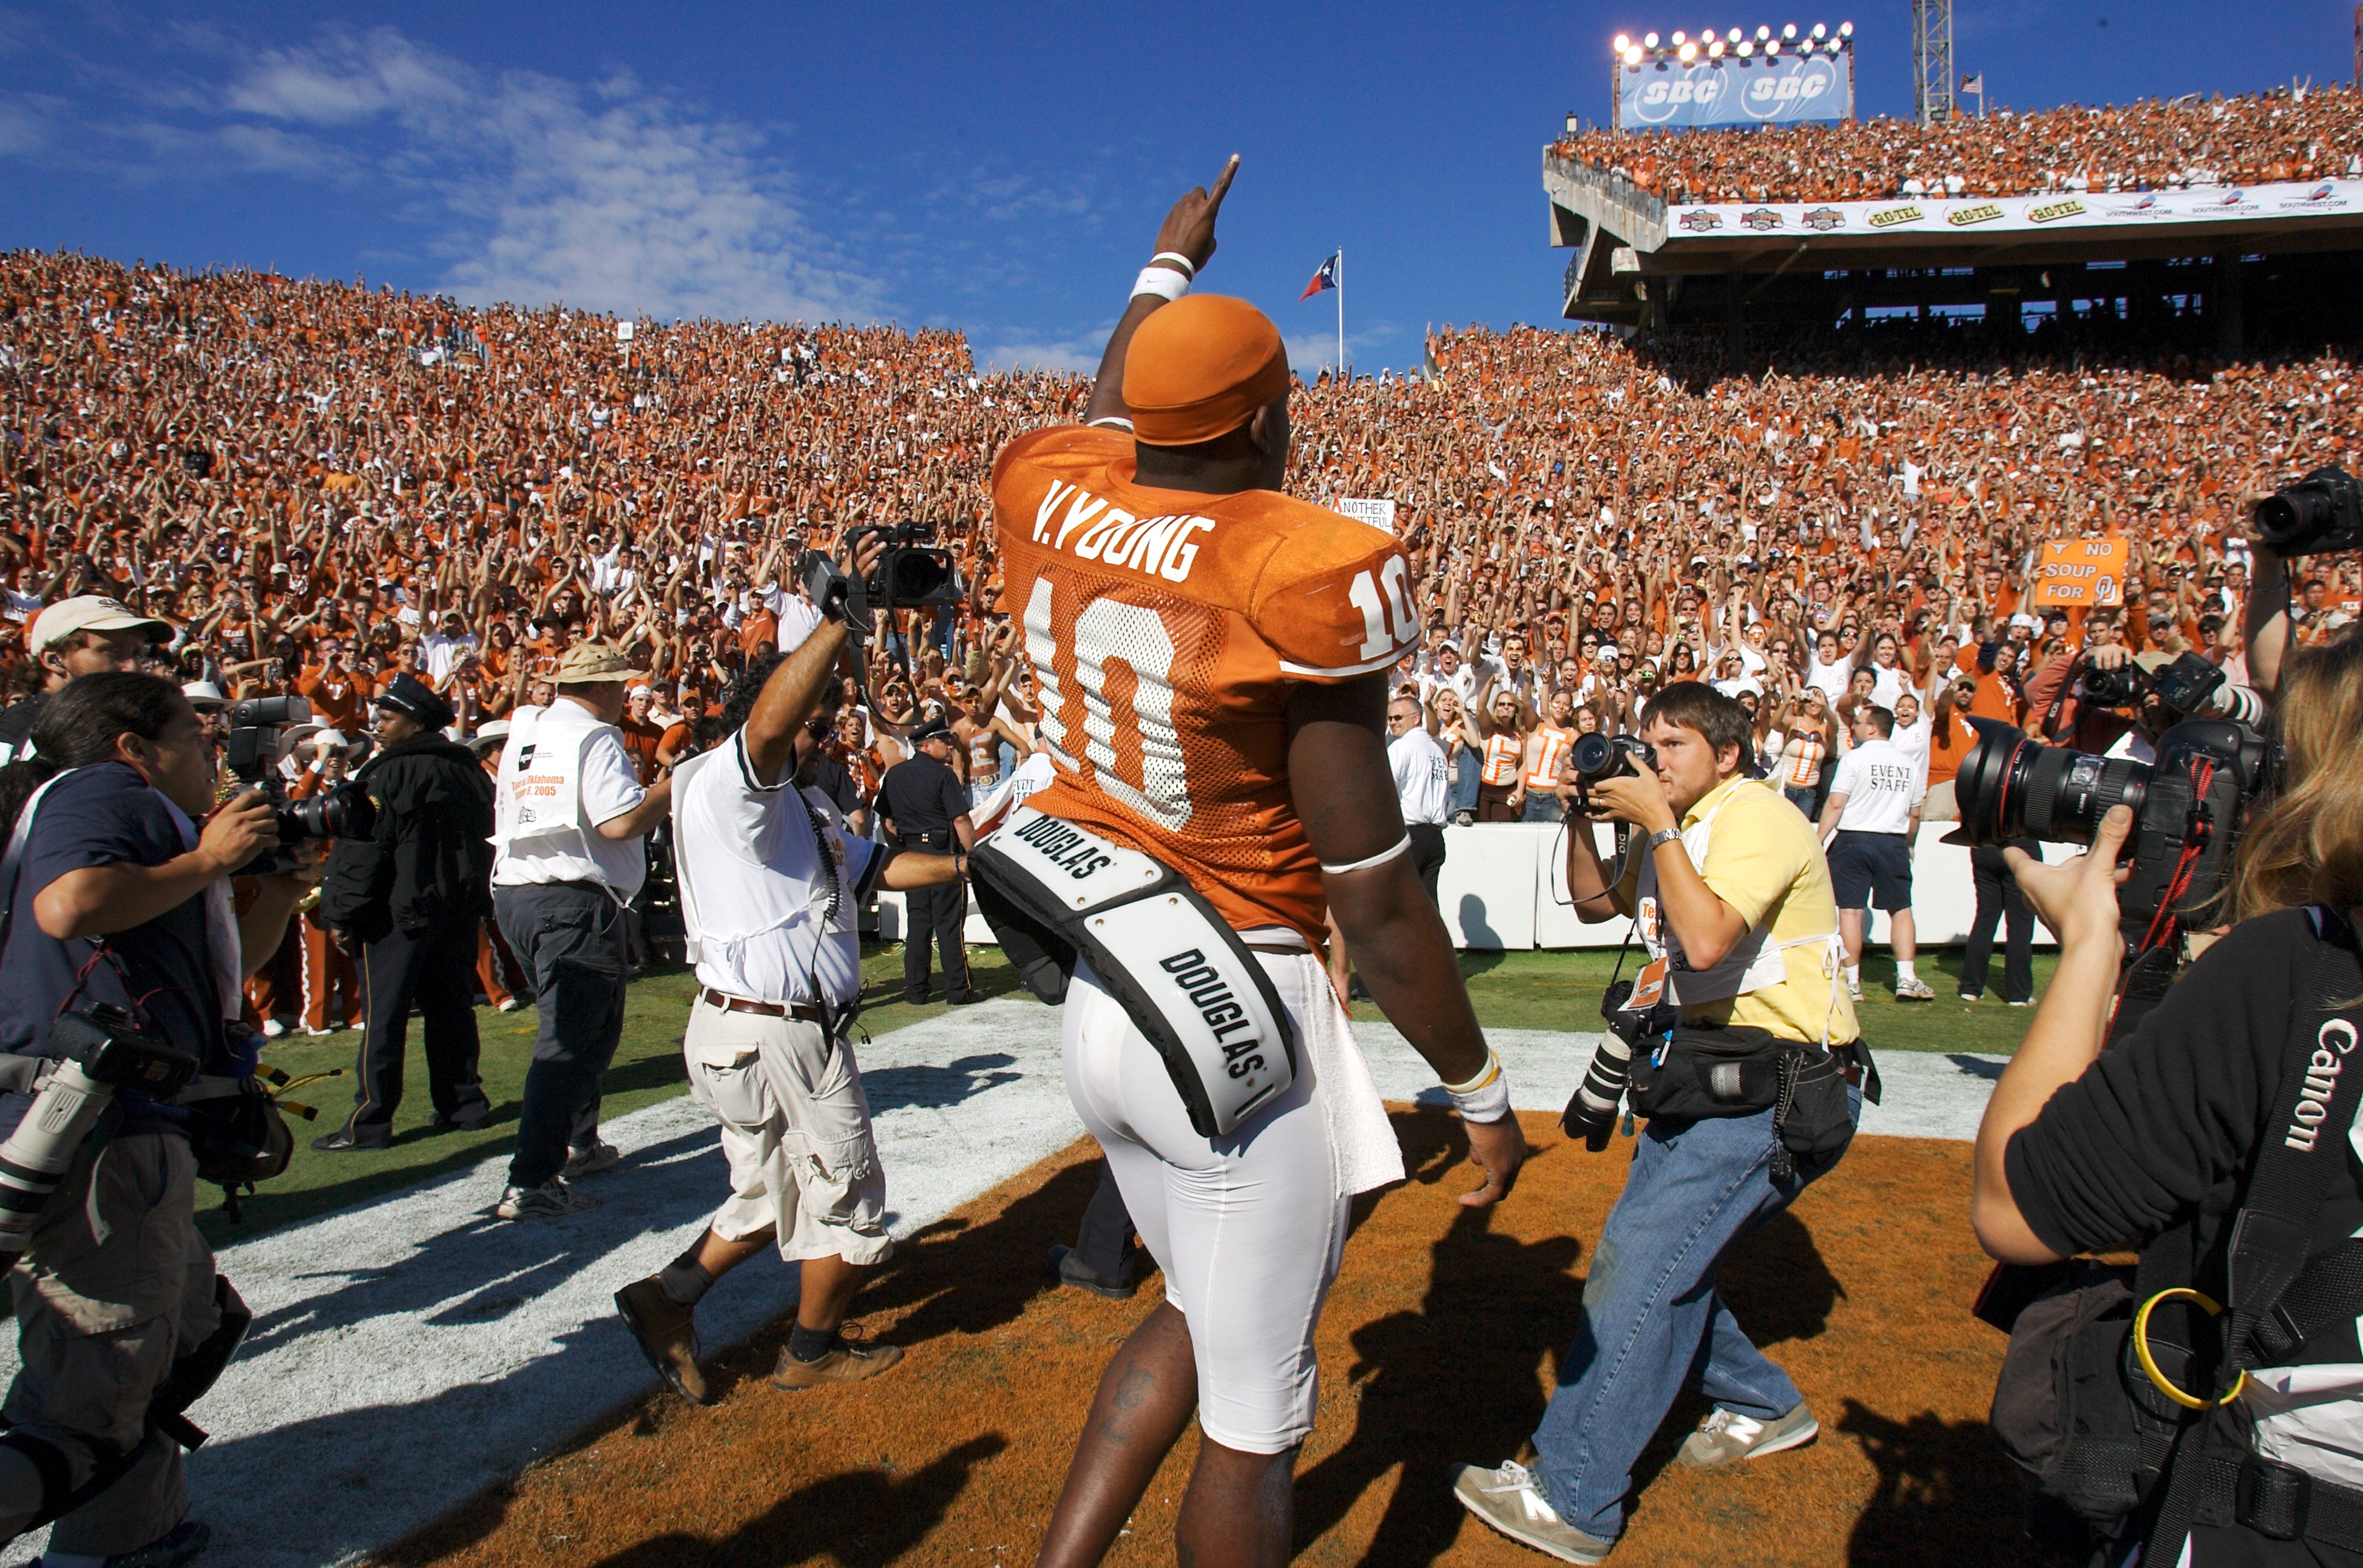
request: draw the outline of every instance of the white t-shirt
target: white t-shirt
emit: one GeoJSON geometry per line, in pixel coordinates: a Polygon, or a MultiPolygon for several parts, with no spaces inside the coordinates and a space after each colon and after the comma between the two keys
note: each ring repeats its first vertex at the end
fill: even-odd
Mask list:
{"type": "Polygon", "coordinates": [[[616,726],[604,724],[577,702],[562,696],[546,708],[522,707],[514,713],[496,798],[496,844],[501,844],[491,880],[496,887],[589,881],[601,883],[624,902],[636,895],[646,877],[645,847],[642,839],[608,840],[596,828],[636,808],[646,794],[616,726]],[[576,779],[578,805],[575,829],[511,840],[516,778],[545,747],[559,756],[571,747],[581,759],[576,779]]]}
{"type": "Polygon", "coordinates": [[[1924,710],[1923,717],[1915,723],[1908,726],[1898,721],[1890,740],[1916,767],[1920,788],[1925,795],[1933,734],[1933,717],[1924,710]]]}
{"type": "Polygon", "coordinates": [[[1424,727],[1415,725],[1411,730],[1390,740],[1387,751],[1405,823],[1440,825],[1446,820],[1448,791],[1446,758],[1443,750],[1424,727]]]}
{"type": "Polygon", "coordinates": [[[1925,795],[1925,762],[1917,764],[1890,739],[1876,739],[1857,747],[1839,762],[1831,788],[1831,795],[1847,798],[1837,826],[1840,831],[1904,834],[1909,830],[1911,815],[1925,795]]]}
{"type": "Polygon", "coordinates": [[[1874,662],[1869,666],[1874,673],[1873,703],[1892,712],[1901,696],[1911,688],[1906,672],[1900,666],[1879,666],[1874,662]]]}
{"type": "Polygon", "coordinates": [[[841,1006],[859,995],[861,984],[857,919],[889,857],[881,845],[846,833],[841,817],[817,790],[798,791],[788,770],[769,787],[758,783],[745,750],[743,728],[727,743],[677,769],[672,812],[698,981],[707,987],[749,999],[782,1003],[821,1000],[841,1006]],[[819,815],[828,840],[828,863],[819,857],[806,804],[819,815]],[[838,882],[836,917],[823,927],[832,875],[838,882]]]}
{"type": "Polygon", "coordinates": [[[1816,655],[1809,656],[1808,684],[1822,690],[1830,703],[1834,704],[1847,694],[1853,669],[1850,656],[1842,654],[1838,661],[1827,664],[1822,663],[1816,655]]]}
{"type": "Polygon", "coordinates": [[[476,650],[477,642],[473,635],[464,634],[455,638],[436,632],[419,638],[419,647],[425,661],[426,672],[438,687],[448,679],[458,658],[462,652],[476,650]]]}

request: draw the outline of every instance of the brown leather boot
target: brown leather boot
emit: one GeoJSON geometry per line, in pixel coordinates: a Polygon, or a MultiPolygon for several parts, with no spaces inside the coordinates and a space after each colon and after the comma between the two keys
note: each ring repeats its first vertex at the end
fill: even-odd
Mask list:
{"type": "Polygon", "coordinates": [[[693,1325],[693,1309],[678,1305],[664,1294],[658,1277],[652,1276],[634,1282],[615,1294],[614,1299],[625,1323],[650,1364],[677,1393],[695,1405],[709,1406],[716,1402],[697,1363],[697,1347],[693,1325]]]}
{"type": "Polygon", "coordinates": [[[846,1336],[841,1329],[839,1343],[816,1362],[807,1362],[796,1359],[786,1345],[781,1349],[771,1381],[776,1388],[792,1391],[866,1379],[888,1372],[904,1359],[901,1346],[861,1344],[846,1336]]]}

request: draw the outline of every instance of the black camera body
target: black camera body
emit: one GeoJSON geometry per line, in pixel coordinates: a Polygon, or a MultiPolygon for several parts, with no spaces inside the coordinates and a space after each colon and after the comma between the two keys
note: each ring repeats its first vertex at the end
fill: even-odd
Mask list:
{"type": "Polygon", "coordinates": [[[241,784],[262,793],[274,807],[279,844],[237,871],[238,875],[276,874],[294,870],[298,863],[294,846],[310,840],[366,837],[374,829],[375,806],[363,787],[350,779],[305,800],[290,802],[276,767],[279,736],[286,727],[310,721],[313,713],[305,698],[282,696],[244,700],[229,707],[224,762],[241,784]]]}
{"type": "Polygon", "coordinates": [[[116,1089],[132,1089],[157,1100],[171,1100],[196,1075],[201,1063],[195,1054],[174,1047],[141,1028],[128,1009],[110,1004],[95,1004],[61,1014],[49,1028],[47,1044],[93,1079],[116,1089]]]}
{"type": "Polygon", "coordinates": [[[2260,544],[2280,557],[2289,558],[2363,549],[2363,484],[2335,464],[2314,469],[2295,484],[2282,488],[2258,505],[2255,517],[2260,544]]]}
{"type": "Polygon", "coordinates": [[[2246,808],[2267,784],[2273,759],[2271,744],[2252,727],[2224,719],[2184,719],[2159,738],[2152,764],[2040,745],[2017,728],[1991,720],[1972,719],[1981,739],[1962,761],[1956,785],[1962,824],[1947,842],[1996,846],[2022,837],[2090,846],[2108,809],[2123,803],[2136,817],[2122,859],[2130,874],[2118,889],[2119,912],[2128,926],[2151,926],[2162,909],[2187,922],[2217,902],[2228,884],[2246,808]]]}
{"type": "Polygon", "coordinates": [[[1589,786],[1607,778],[1654,773],[1658,763],[1653,748],[1631,735],[1609,735],[1592,730],[1578,737],[1570,748],[1570,765],[1578,779],[1579,797],[1587,797],[1589,786]]]}
{"type": "Polygon", "coordinates": [[[2101,707],[2136,706],[2147,696],[2153,694],[2169,708],[2186,717],[2202,711],[2226,678],[2223,670],[2195,652],[2186,652],[2153,673],[2130,662],[2112,671],[2084,667],[2078,680],[2082,698],[2101,707]]]}

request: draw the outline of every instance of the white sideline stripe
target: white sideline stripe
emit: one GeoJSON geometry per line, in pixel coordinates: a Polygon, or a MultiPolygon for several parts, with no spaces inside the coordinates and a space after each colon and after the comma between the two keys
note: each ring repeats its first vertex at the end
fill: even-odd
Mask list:
{"type": "MultiPolygon", "coordinates": [[[[247,1349],[194,1415],[214,1436],[188,1462],[195,1509],[216,1530],[209,1558],[250,1568],[323,1568],[383,1548],[529,1463],[656,1382],[613,1314],[613,1290],[665,1264],[693,1239],[723,1195],[724,1172],[711,1119],[685,1096],[639,1110],[604,1128],[626,1161],[586,1184],[603,1206],[571,1220],[502,1224],[488,1217],[506,1173],[503,1159],[223,1249],[221,1264],[258,1315],[247,1349]]],[[[861,1053],[897,1235],[907,1235],[1068,1146],[1082,1135],[1060,1075],[1057,1014],[1027,1000],[1004,998],[882,1036],[861,1053]]],[[[1895,1053],[1882,1060],[1891,1108],[1865,1111],[1864,1131],[1958,1138],[1972,1136],[1994,1060],[1895,1053]]],[[[1503,1056],[1518,1108],[1557,1111],[1580,1077],[1596,1036],[1497,1029],[1487,1037],[1503,1056]]],[[[793,1277],[768,1257],[730,1274],[700,1307],[700,1329],[708,1354],[773,1322],[793,1303],[793,1277]]],[[[1390,1027],[1357,1025],[1382,1095],[1441,1100],[1433,1074],[1390,1027]]],[[[0,1551],[0,1566],[30,1562],[46,1530],[0,1551]]],[[[0,1336],[0,1379],[16,1372],[14,1335],[0,1336]]],[[[1038,1260],[1021,1251],[1008,1266],[1031,1270],[1038,1260]]]]}

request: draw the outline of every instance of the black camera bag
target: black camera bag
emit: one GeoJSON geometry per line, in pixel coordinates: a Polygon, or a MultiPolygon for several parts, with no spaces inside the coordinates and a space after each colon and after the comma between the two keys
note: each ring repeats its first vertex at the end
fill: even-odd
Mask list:
{"type": "Polygon", "coordinates": [[[1786,1180],[1800,1158],[1821,1166],[1834,1160],[1848,1146],[1856,1126],[1847,1096],[1849,1061],[1862,1066],[1867,1098],[1878,1100],[1875,1073],[1859,1043],[1832,1048],[1781,1039],[1752,1026],[1675,1024],[1653,1051],[1636,1051],[1629,1080],[1628,1103],[1635,1116],[1690,1120],[1742,1117],[1776,1108],[1774,1176],[1786,1180]]]}
{"type": "Polygon", "coordinates": [[[2203,1411],[2170,1402],[2137,1362],[2131,1329],[2142,1301],[2199,1275],[2191,1220],[2146,1245],[2138,1270],[2079,1257],[2045,1266],[1997,1265],[1980,1292],[1974,1315],[2011,1335],[1989,1425],[2027,1486],[2029,1533],[2058,1551],[2101,1555],[2143,1540],[2145,1561],[2174,1562],[2191,1526],[2240,1524],[2279,1540],[2310,1539],[2363,1551],[2363,1495],[2253,1455],[2244,1411],[2218,1403],[2242,1369],[2296,1362],[2309,1334],[2363,1310],[2363,1241],[2309,1256],[2313,1218],[2346,1151],[2363,1086],[2363,1050],[2308,1087],[2316,1051],[2343,1030],[2363,975],[2351,929],[2343,915],[2316,908],[2311,973],[2283,1058],[2282,1075],[2235,1220],[2224,1232],[2229,1301],[2213,1319],[2188,1301],[2165,1302],[2150,1318],[2147,1344],[2162,1376],[2211,1402],[2203,1411]],[[2298,1114],[2310,1097],[2313,1118],[2298,1114]]]}

